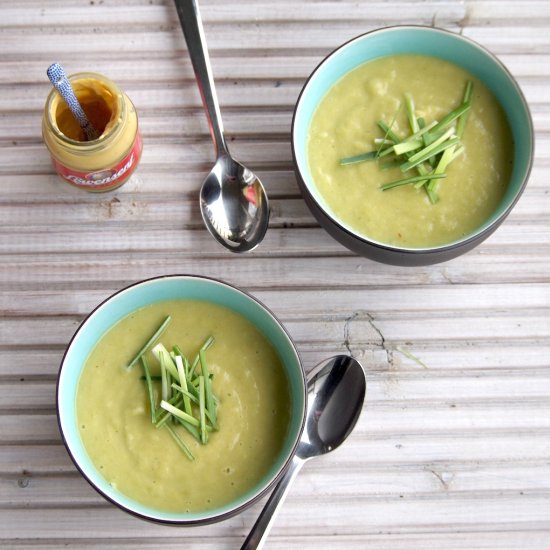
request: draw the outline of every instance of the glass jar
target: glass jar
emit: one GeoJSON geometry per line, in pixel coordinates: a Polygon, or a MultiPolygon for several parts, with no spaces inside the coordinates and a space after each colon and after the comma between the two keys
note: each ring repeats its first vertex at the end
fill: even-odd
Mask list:
{"type": "Polygon", "coordinates": [[[48,96],[45,107],[42,126],[43,138],[50,153],[55,170],[62,179],[79,188],[94,192],[110,191],[125,183],[137,167],[142,151],[142,142],[139,130],[136,110],[130,99],[114,82],[97,73],[79,73],[68,77],[78,99],[92,124],[100,134],[99,138],[87,142],[85,135],[59,93],[54,89],[48,96]]]}

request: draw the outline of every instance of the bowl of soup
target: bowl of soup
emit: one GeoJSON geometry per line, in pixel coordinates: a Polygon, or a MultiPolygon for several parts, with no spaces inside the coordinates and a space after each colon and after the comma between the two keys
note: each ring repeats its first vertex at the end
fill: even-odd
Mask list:
{"type": "Polygon", "coordinates": [[[317,66],[303,87],[295,108],[292,125],[292,149],[297,181],[306,202],[319,223],[337,240],[354,252],[384,263],[409,266],[433,264],[451,259],[472,249],[497,229],[519,199],[526,185],[533,161],[534,138],[532,121],[527,103],[516,81],[500,61],[483,47],[460,35],[431,27],[399,26],[381,29],[359,36],[336,49],[317,66]]]}
{"type": "Polygon", "coordinates": [[[271,312],[254,297],[222,281],[197,276],[177,275],[145,280],[118,291],[95,308],[78,328],[64,354],[57,383],[57,409],[60,431],[69,455],[86,480],[105,498],[137,517],[168,524],[199,524],[218,521],[237,513],[263,496],[276,483],[292,459],[303,429],[306,406],[306,380],[298,353],[287,331],[271,312]]]}

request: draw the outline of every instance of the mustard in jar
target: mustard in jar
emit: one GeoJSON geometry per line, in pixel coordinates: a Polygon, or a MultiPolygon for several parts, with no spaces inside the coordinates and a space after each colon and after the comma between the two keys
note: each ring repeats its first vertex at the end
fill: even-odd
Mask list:
{"type": "Polygon", "coordinates": [[[100,134],[96,140],[87,141],[84,132],[75,119],[60,94],[55,89],[49,94],[45,106],[42,127],[44,141],[50,153],[55,170],[62,179],[79,188],[94,192],[102,192],[114,190],[127,181],[138,165],[141,156],[142,144],[135,107],[127,95],[111,80],[97,73],[79,73],[69,77],[76,96],[90,121],[100,134]]]}

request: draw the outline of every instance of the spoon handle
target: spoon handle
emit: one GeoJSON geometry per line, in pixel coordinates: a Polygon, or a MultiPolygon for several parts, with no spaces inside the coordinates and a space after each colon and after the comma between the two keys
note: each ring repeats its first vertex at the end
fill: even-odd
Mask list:
{"type": "Polygon", "coordinates": [[[223,126],[218,102],[202,23],[197,0],[175,0],[175,4],[187,45],[189,55],[191,59],[196,79],[206,113],[211,134],[218,157],[228,153],[223,131],[223,126]]]}
{"type": "Polygon", "coordinates": [[[262,548],[265,541],[274,522],[279,506],[284,500],[293,481],[303,465],[305,461],[299,458],[295,455],[288,469],[278,483],[272,493],[242,546],[240,550],[252,550],[262,548]]]}

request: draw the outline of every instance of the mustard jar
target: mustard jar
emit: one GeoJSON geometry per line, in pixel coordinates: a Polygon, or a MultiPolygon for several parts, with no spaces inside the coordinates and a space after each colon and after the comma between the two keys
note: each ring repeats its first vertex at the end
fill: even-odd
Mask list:
{"type": "Polygon", "coordinates": [[[134,105],[126,94],[111,80],[99,74],[87,72],[71,75],[69,79],[77,98],[93,126],[98,131],[99,137],[90,141],[86,141],[86,136],[61,96],[55,89],[48,96],[45,106],[42,125],[43,138],[48,149],[56,172],[65,181],[79,188],[94,192],[106,192],[117,188],[127,181],[138,165],[142,150],[142,141],[138,126],[138,118],[134,105]]]}

